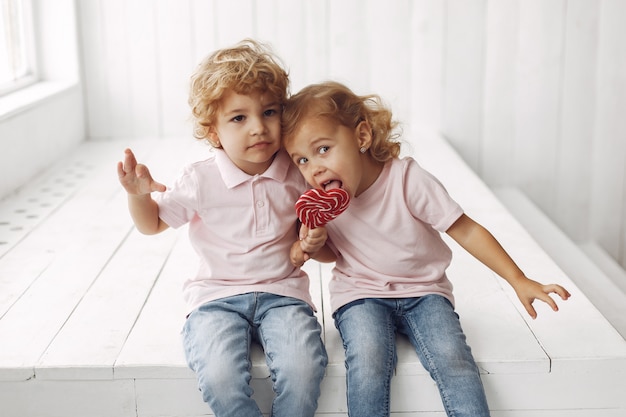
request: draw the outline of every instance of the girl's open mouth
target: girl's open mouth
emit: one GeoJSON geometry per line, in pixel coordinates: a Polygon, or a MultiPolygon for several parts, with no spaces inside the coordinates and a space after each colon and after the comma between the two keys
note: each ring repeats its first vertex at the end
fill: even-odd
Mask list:
{"type": "Polygon", "coordinates": [[[322,184],[324,190],[327,191],[333,189],[340,188],[343,186],[342,185],[341,181],[337,180],[332,180],[322,184]]]}

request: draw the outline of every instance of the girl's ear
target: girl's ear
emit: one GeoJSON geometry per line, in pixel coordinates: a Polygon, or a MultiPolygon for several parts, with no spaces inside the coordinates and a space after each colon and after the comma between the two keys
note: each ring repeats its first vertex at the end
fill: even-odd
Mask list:
{"type": "Polygon", "coordinates": [[[221,144],[219,138],[219,137],[213,126],[210,126],[208,134],[207,139],[212,146],[216,148],[221,148],[221,144]]]}
{"type": "Polygon", "coordinates": [[[360,149],[369,149],[372,143],[373,137],[372,128],[367,120],[363,120],[357,125],[356,129],[356,133],[358,144],[360,149]]]}

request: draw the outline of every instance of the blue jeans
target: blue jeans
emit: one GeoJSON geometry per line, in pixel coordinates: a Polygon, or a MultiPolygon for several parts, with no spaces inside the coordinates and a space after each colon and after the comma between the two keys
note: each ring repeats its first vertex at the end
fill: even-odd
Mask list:
{"type": "Polygon", "coordinates": [[[301,300],[267,293],[249,293],[209,302],[190,314],[183,328],[183,342],[188,365],[196,373],[199,388],[205,400],[217,417],[232,416],[261,417],[262,413],[252,397],[253,391],[249,384],[251,377],[250,347],[253,340],[258,341],[263,347],[273,383],[275,395],[272,405],[271,417],[314,416],[327,361],[326,351],[322,342],[320,326],[310,306],[301,300]]]}
{"type": "Polygon", "coordinates": [[[346,357],[348,416],[353,417],[386,417],[390,415],[390,384],[396,363],[395,331],[407,335],[415,349],[421,362],[437,384],[447,415],[457,417],[489,417],[489,411],[480,375],[453,307],[447,299],[438,295],[428,295],[417,298],[381,299],[361,299],[343,306],[334,314],[335,322],[343,341],[346,357]]]}

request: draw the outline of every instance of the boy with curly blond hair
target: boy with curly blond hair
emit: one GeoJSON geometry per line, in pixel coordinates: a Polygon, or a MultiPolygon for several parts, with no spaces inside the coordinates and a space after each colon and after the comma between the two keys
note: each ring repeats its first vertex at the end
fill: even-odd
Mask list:
{"type": "MultiPolygon", "coordinates": [[[[130,149],[126,149],[124,161],[118,164],[118,178],[128,194],[129,210],[138,230],[146,235],[189,224],[189,238],[200,259],[199,272],[184,283],[183,294],[189,310],[182,333],[185,353],[189,366],[196,374],[200,391],[216,416],[262,416],[260,408],[252,398],[250,348],[253,340],[262,346],[271,375],[275,394],[270,415],[277,417],[314,416],[327,359],[309,290],[309,280],[306,274],[289,262],[290,246],[298,238],[293,203],[308,186],[281,147],[281,113],[288,94],[289,77],[269,48],[252,40],[245,40],[234,46],[216,51],[203,61],[192,76],[189,102],[194,119],[194,136],[209,143],[214,149],[213,155],[206,160],[188,165],[170,189],[153,180],[146,166],[138,163],[130,149]]],[[[322,246],[326,238],[324,228],[303,239],[313,253],[322,246]]]]}

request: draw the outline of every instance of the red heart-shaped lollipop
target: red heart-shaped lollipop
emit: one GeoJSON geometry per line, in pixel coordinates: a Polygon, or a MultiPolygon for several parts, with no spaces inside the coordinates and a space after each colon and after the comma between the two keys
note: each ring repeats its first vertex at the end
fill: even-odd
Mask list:
{"type": "Polygon", "coordinates": [[[337,188],[327,191],[316,189],[311,189],[305,192],[297,201],[295,205],[297,215],[301,222],[311,229],[318,227],[323,226],[343,212],[348,206],[350,198],[348,193],[344,189],[337,188]]]}

